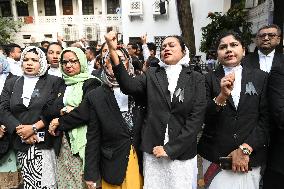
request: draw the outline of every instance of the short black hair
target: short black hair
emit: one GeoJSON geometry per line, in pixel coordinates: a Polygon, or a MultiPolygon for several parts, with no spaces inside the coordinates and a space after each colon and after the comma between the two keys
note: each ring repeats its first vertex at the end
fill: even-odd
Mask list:
{"type": "Polygon", "coordinates": [[[95,57],[96,55],[96,49],[93,47],[87,47],[86,50],[89,50],[95,57]]]}
{"type": "Polygon", "coordinates": [[[42,47],[45,43],[51,44],[50,43],[49,41],[42,41],[41,44],[42,47]]]}
{"type": "Polygon", "coordinates": [[[277,29],[277,34],[280,36],[282,32],[281,31],[280,27],[278,25],[274,24],[268,24],[270,25],[265,25],[258,29],[257,33],[258,35],[260,31],[264,29],[274,28],[277,29]]]}
{"type": "Polygon", "coordinates": [[[132,49],[138,50],[136,49],[138,49],[138,45],[136,43],[130,42],[129,41],[128,45],[131,45],[132,49]]]}
{"type": "Polygon", "coordinates": [[[165,37],[161,44],[162,45],[165,40],[166,39],[170,37],[173,37],[177,39],[178,40],[183,52],[185,51],[185,39],[184,41],[183,37],[176,35],[170,35],[166,37],[165,37]]]}
{"type": "Polygon", "coordinates": [[[151,42],[147,43],[147,46],[150,52],[152,49],[154,52],[154,54],[156,54],[156,50],[157,48],[155,44],[156,43],[151,42]]]}
{"type": "Polygon", "coordinates": [[[53,43],[50,43],[47,49],[47,50],[51,47],[49,46],[56,45],[61,47],[61,49],[63,49],[62,45],[60,43],[56,42],[51,42],[53,43]]]}
{"type": "Polygon", "coordinates": [[[8,56],[11,55],[9,54],[13,52],[15,48],[20,48],[20,49],[22,48],[18,45],[19,44],[11,43],[9,44],[4,47],[6,55],[8,56]]]}
{"type": "Polygon", "coordinates": [[[229,36],[233,36],[235,40],[236,39],[239,43],[240,42],[243,47],[244,48],[245,48],[245,44],[243,40],[242,39],[241,35],[237,32],[230,30],[229,31],[225,31],[220,33],[217,38],[215,45],[215,48],[217,51],[222,38],[229,36]]]}
{"type": "Polygon", "coordinates": [[[99,54],[102,58],[102,52],[105,45],[107,45],[107,43],[105,41],[101,46],[100,51],[99,49],[98,56],[99,54]]]}

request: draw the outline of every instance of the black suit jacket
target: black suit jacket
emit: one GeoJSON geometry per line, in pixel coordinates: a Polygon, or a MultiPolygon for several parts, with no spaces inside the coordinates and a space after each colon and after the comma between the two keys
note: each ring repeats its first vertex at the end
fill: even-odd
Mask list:
{"type": "Polygon", "coordinates": [[[171,103],[170,94],[168,90],[168,82],[166,73],[164,68],[159,67],[155,68],[150,68],[142,75],[132,78],[127,73],[122,63],[113,67],[114,72],[123,93],[131,95],[137,98],[144,99],[146,103],[147,113],[142,130],[142,141],[141,148],[143,152],[152,153],[154,146],[163,146],[168,156],[172,159],[186,160],[194,157],[197,153],[197,135],[201,128],[203,121],[203,117],[205,112],[206,102],[204,78],[201,74],[191,71],[189,67],[183,67],[178,80],[177,86],[175,91],[182,89],[184,92],[184,99],[179,96],[174,95],[171,103]],[[168,125],[169,142],[164,145],[164,138],[167,126],[168,125]]]}
{"type": "Polygon", "coordinates": [[[80,105],[68,114],[63,116],[59,119],[60,125],[59,130],[69,130],[75,126],[82,123],[87,123],[88,125],[87,137],[85,175],[85,180],[90,181],[98,181],[100,174],[107,183],[117,185],[121,185],[125,177],[130,149],[131,144],[134,146],[139,157],[140,167],[142,167],[141,160],[141,153],[137,150],[140,143],[140,128],[142,120],[140,116],[141,110],[139,106],[135,106],[133,109],[133,119],[134,127],[132,131],[129,130],[127,124],[124,120],[119,109],[118,105],[112,90],[108,86],[104,85],[87,94],[80,105]]]}
{"type": "MultiPolygon", "coordinates": [[[[14,141],[14,149],[21,151],[27,151],[30,145],[23,143],[20,138],[15,132],[16,127],[21,124],[28,124],[28,125],[36,123],[38,121],[43,119],[43,111],[46,107],[50,96],[57,94],[60,87],[63,83],[63,80],[60,78],[46,74],[40,77],[35,87],[34,93],[31,98],[29,106],[27,107],[23,104],[22,95],[23,91],[24,77],[16,77],[9,79],[4,87],[1,95],[1,99],[0,110],[2,116],[2,122],[7,128],[7,132],[13,135],[14,141]]],[[[51,147],[51,138],[47,130],[48,126],[38,131],[45,131],[45,142],[40,143],[36,144],[38,148],[42,148],[43,149],[51,147]]]]}
{"type": "MultiPolygon", "coordinates": [[[[3,137],[0,140],[0,159],[8,152],[9,148],[10,147],[12,142],[11,139],[11,134],[5,133],[3,137]]],[[[5,81],[5,82],[4,86],[8,80],[14,77],[17,77],[13,75],[14,74],[9,73],[5,81]]],[[[2,115],[0,118],[0,123],[2,126],[2,121],[3,117],[2,115]]],[[[1,95],[0,97],[1,99],[1,95]]]]}
{"type": "Polygon", "coordinates": [[[266,94],[267,80],[267,74],[260,70],[252,70],[243,66],[242,74],[240,100],[239,98],[238,110],[236,109],[231,95],[227,101],[227,105],[218,111],[217,107],[213,100],[213,98],[219,95],[220,91],[220,84],[221,78],[223,78],[225,74],[222,66],[220,66],[213,72],[209,72],[206,76],[207,109],[205,117],[205,125],[202,136],[198,145],[198,151],[201,156],[212,162],[219,163],[219,157],[228,156],[231,152],[239,147],[243,142],[248,144],[254,149],[250,157],[250,164],[253,166],[258,166],[264,164],[266,157],[266,152],[269,138],[268,129],[268,111],[266,94]],[[246,94],[246,85],[248,82],[252,82],[258,95],[246,94]]]}
{"type": "MultiPolygon", "coordinates": [[[[60,111],[64,106],[63,97],[64,99],[64,94],[66,89],[66,85],[64,83],[60,88],[58,93],[56,93],[52,96],[50,96],[50,100],[48,100],[48,104],[43,113],[44,121],[47,125],[52,119],[60,117],[60,111]]],[[[83,93],[83,97],[89,92],[94,89],[101,85],[101,81],[98,81],[100,80],[94,78],[90,78],[90,79],[85,80],[82,87],[83,93]]],[[[56,155],[59,155],[61,147],[63,134],[62,132],[59,132],[57,137],[53,137],[53,144],[56,155]]],[[[69,141],[69,137],[68,132],[65,132],[66,136],[68,141],[69,141]]],[[[73,126],[70,130],[77,127],[79,125],[77,124],[78,125],[73,125],[73,126]]]]}
{"type": "Polygon", "coordinates": [[[270,73],[268,83],[268,94],[269,104],[271,127],[271,142],[269,148],[268,161],[267,163],[269,168],[277,172],[284,174],[284,160],[283,162],[284,154],[284,58],[282,61],[278,63],[275,67],[273,67],[270,73]]]}
{"type": "MultiPolygon", "coordinates": [[[[252,53],[250,53],[244,57],[243,62],[242,60],[242,64],[245,68],[246,67],[253,69],[260,69],[259,58],[258,51],[252,53]]],[[[283,54],[275,52],[272,64],[272,68],[278,65],[280,63],[283,58],[283,54]]]]}

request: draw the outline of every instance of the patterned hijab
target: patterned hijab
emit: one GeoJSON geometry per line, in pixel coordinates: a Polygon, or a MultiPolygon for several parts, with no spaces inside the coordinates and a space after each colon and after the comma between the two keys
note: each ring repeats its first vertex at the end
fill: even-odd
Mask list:
{"type": "MultiPolygon", "coordinates": [[[[37,77],[39,77],[45,74],[47,70],[48,66],[46,56],[44,52],[39,48],[34,46],[28,46],[30,47],[26,47],[23,51],[21,55],[20,61],[22,65],[23,64],[23,60],[26,54],[31,51],[36,51],[39,57],[39,61],[40,67],[38,74],[34,75],[37,77]]],[[[26,74],[24,73],[23,73],[24,75],[26,74]]]]}
{"type": "MultiPolygon", "coordinates": [[[[119,87],[119,86],[118,82],[117,82],[115,77],[110,75],[104,65],[107,58],[108,60],[109,56],[109,52],[108,52],[104,55],[106,56],[102,58],[102,65],[103,70],[101,74],[101,76],[102,82],[110,87],[119,87]]],[[[128,54],[126,50],[127,49],[121,48],[116,49],[120,51],[121,51],[124,56],[128,59],[128,67],[127,71],[129,75],[134,76],[134,68],[132,64],[132,60],[130,56],[128,54]]],[[[110,59],[109,61],[111,61],[110,59]]]]}

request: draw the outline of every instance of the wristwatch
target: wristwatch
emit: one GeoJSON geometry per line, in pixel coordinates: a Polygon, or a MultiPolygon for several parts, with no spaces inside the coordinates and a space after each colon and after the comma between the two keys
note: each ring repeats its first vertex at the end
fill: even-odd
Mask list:
{"type": "Polygon", "coordinates": [[[34,134],[37,134],[37,129],[35,124],[33,124],[32,127],[34,134]]]}
{"type": "Polygon", "coordinates": [[[251,155],[251,151],[247,148],[242,145],[239,146],[239,147],[242,151],[244,155],[251,155]]]}
{"type": "Polygon", "coordinates": [[[66,112],[68,111],[66,106],[62,108],[62,113],[64,114],[68,113],[66,112]]]}

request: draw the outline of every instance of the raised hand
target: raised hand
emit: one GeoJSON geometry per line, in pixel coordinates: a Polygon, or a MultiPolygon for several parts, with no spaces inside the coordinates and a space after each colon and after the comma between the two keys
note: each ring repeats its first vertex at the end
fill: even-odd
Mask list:
{"type": "Polygon", "coordinates": [[[117,48],[117,36],[115,32],[113,31],[111,31],[105,35],[105,38],[106,42],[108,45],[109,50],[116,50],[117,48]]]}
{"type": "Polygon", "coordinates": [[[147,42],[147,32],[146,34],[140,37],[142,44],[146,44],[147,42]]]}
{"type": "Polygon", "coordinates": [[[235,72],[231,73],[222,78],[220,84],[221,90],[221,94],[224,96],[228,98],[230,96],[232,89],[233,91],[233,86],[235,79],[235,73],[233,73],[235,72]]]}

